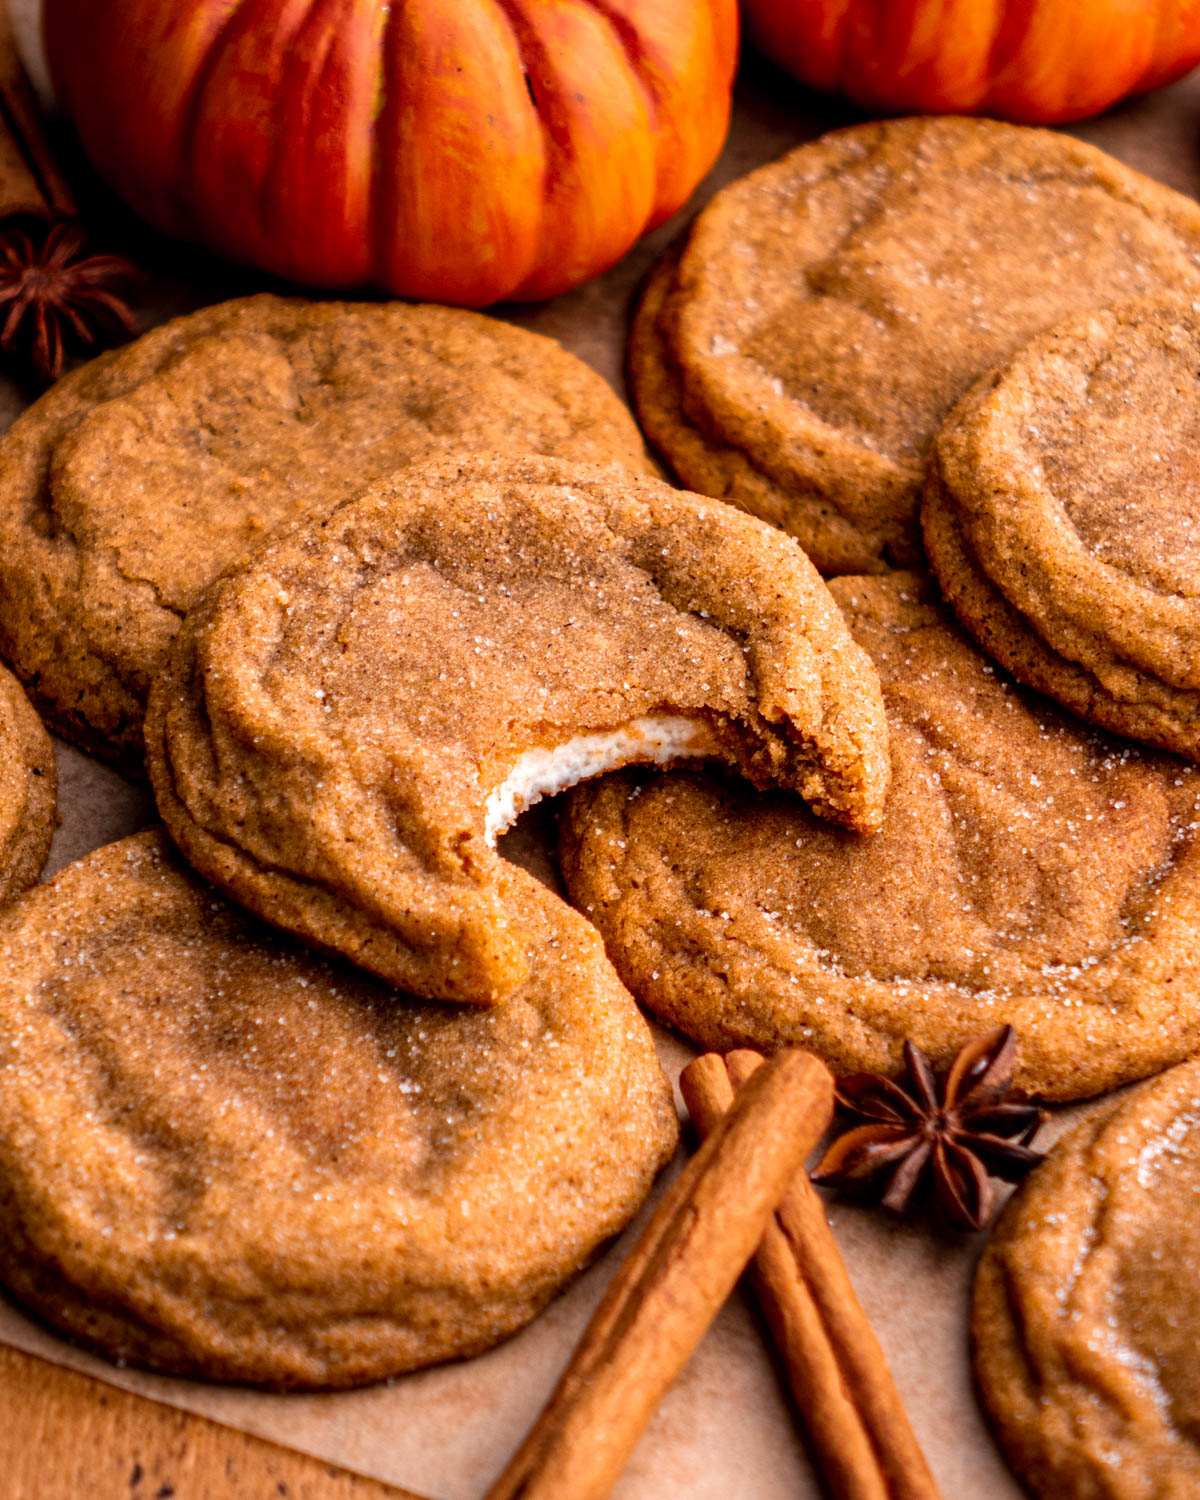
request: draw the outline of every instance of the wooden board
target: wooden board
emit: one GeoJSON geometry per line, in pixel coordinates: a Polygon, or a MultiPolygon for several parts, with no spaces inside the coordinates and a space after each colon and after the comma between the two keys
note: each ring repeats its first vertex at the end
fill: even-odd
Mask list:
{"type": "Polygon", "coordinates": [[[381,1484],[199,1417],[142,1398],[4,1346],[0,1346],[0,1494],[7,1500],[215,1500],[389,1500],[420,1500],[409,1492],[381,1484]]]}

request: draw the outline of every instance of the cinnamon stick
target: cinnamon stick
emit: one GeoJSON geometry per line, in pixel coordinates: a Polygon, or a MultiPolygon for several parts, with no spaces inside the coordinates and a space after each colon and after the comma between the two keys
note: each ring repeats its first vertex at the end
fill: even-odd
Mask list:
{"type": "MultiPolygon", "coordinates": [[[[793,1395],[836,1500],[940,1500],[939,1493],[911,1427],[880,1346],[857,1299],[816,1192],[802,1169],[795,1177],[766,1230],[755,1259],[752,1276],[756,1292],[787,1370],[793,1395]]],[[[703,1134],[716,1127],[763,1061],[758,1054],[740,1050],[723,1059],[712,1053],[685,1069],[681,1084],[690,1113],[703,1134]]]]}
{"type": "Polygon", "coordinates": [[[598,1308],[540,1418],[485,1500],[603,1500],[619,1476],[657,1403],[680,1371],[743,1271],[785,1187],[824,1130],[832,1110],[832,1078],[821,1063],[806,1053],[791,1051],[778,1054],[755,1075],[667,1192],[598,1308]]]}
{"type": "Polygon", "coordinates": [[[75,200],[51,152],[33,91],[22,65],[6,0],[0,0],[0,212],[6,213],[18,210],[41,211],[63,216],[76,213],[75,200]]]}
{"type": "Polygon", "coordinates": [[[125,301],[126,290],[141,279],[133,264],[116,255],[96,252],[79,217],[71,190],[56,163],[19,56],[7,4],[0,0],[0,356],[6,373],[15,373],[28,388],[45,387],[59,377],[69,356],[91,354],[137,335],[137,320],[125,301]]]}

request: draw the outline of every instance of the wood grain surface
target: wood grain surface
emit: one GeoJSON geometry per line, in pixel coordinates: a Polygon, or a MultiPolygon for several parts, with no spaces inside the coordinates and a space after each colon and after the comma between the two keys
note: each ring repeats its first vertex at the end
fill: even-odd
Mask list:
{"type": "Polygon", "coordinates": [[[5,1346],[0,1346],[0,1497],[9,1500],[219,1500],[420,1500],[409,1492],[390,1487],[193,1415],[141,1398],[5,1346]]]}

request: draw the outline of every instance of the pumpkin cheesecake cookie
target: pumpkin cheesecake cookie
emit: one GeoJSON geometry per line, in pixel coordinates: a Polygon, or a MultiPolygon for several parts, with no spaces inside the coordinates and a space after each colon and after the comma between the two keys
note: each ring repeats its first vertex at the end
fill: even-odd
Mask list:
{"type": "Polygon", "coordinates": [[[1200,301],[1174,300],[1131,303],[1079,316],[1029,343],[1007,366],[979,382],[956,407],[936,439],[922,515],[930,558],[951,604],[985,649],[1017,677],[1105,728],[1200,760],[1200,301]]]}
{"type": "Polygon", "coordinates": [[[38,880],[46,860],[57,821],[56,812],[57,771],[51,740],[18,681],[0,666],[0,906],[6,903],[38,880]]]}
{"type": "Polygon", "coordinates": [[[0,1275],[20,1300],[55,1327],[112,1358],[179,1374],[289,1388],[343,1387],[489,1347],[529,1320],[636,1210],[677,1138],[674,1104],[646,1027],[587,924],[538,886],[521,913],[540,940],[538,971],[502,1009],[423,1005],[292,945],[222,903],[152,831],[100,849],[25,897],[0,922],[0,1275]]]}
{"type": "Polygon", "coordinates": [[[886,729],[877,679],[820,578],[793,541],[737,510],[616,469],[516,459],[446,464],[395,476],[272,539],[245,565],[226,574],[189,615],[152,693],[147,720],[147,765],[169,831],[198,869],[265,918],[428,998],[490,1002],[504,997],[525,974],[527,941],[511,901],[529,877],[496,854],[495,837],[538,797],[619,764],[694,756],[722,759],[759,785],[783,785],[807,798],[825,816],[865,830],[879,823],[888,776],[886,729]]]}
{"type": "Polygon", "coordinates": [[[453,450],[529,452],[647,467],[632,418],[604,380],[551,340],[470,312],[433,306],[318,303],[261,296],[212,307],[157,328],[126,348],[96,360],[61,381],[18,420],[0,444],[0,652],[11,662],[55,728],[80,745],[134,770],[140,765],[145,696],[183,613],[219,572],[243,558],[267,531],[407,463],[453,450]]]}
{"type": "Polygon", "coordinates": [[[972,1335],[975,1369],[985,1407],[1013,1466],[1034,1493],[1048,1500],[1187,1500],[1200,1492],[1200,1391],[1196,1366],[1200,1324],[1200,1064],[1191,1061],[1136,1089],[1114,1106],[1083,1122],[1061,1141],[1006,1208],[978,1267],[973,1298],[972,1335]]]}
{"type": "Polygon", "coordinates": [[[600,930],[619,973],[641,1002],[707,1048],[804,1046],[820,1052],[837,1072],[898,1071],[905,1037],[944,1066],[963,1043],[1008,1022],[1021,1034],[1016,1084],[1050,1100],[1087,1096],[1184,1058],[1200,1044],[1200,770],[1101,736],[1003,678],[980,656],[919,574],[834,579],[830,589],[880,673],[890,728],[893,775],[882,829],[868,840],[818,823],[789,796],[750,796],[739,786],[709,774],[619,775],[573,791],[560,824],[562,870],[573,902],[600,930]]]}
{"type": "Polygon", "coordinates": [[[652,275],[636,319],[630,349],[631,382],[643,428],[688,487],[735,502],[793,533],[824,573],[868,572],[919,561],[918,497],[929,446],[945,413],[973,381],[1031,337],[1078,310],[1159,290],[1200,290],[1200,206],[1072,137],[986,121],[942,117],[864,124],[836,132],[726,186],[699,215],[681,251],[652,275]]]}

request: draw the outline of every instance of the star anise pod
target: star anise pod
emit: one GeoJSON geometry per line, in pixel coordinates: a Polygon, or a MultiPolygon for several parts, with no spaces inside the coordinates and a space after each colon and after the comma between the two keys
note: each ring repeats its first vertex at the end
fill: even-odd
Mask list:
{"type": "Polygon", "coordinates": [[[1012,1026],[1005,1026],[965,1044],[940,1083],[927,1057],[911,1041],[904,1044],[907,1087],[880,1075],[862,1073],[839,1081],[836,1101],[848,1114],[866,1121],[836,1138],[812,1173],[812,1181],[873,1195],[888,1209],[903,1212],[922,1183],[931,1178],[938,1203],[956,1228],[981,1231],[991,1221],[995,1195],[989,1176],[1016,1183],[1044,1157],[1029,1146],[1045,1116],[1037,1106],[1005,1100],[1011,1089],[1017,1043],[1012,1026]]]}
{"type": "Polygon", "coordinates": [[[88,352],[133,338],[138,331],[135,316],[116,291],[137,280],[140,274],[130,262],[113,254],[90,254],[87,238],[79,220],[17,211],[0,218],[0,349],[29,362],[38,381],[45,386],[60,376],[67,352],[88,352]]]}

